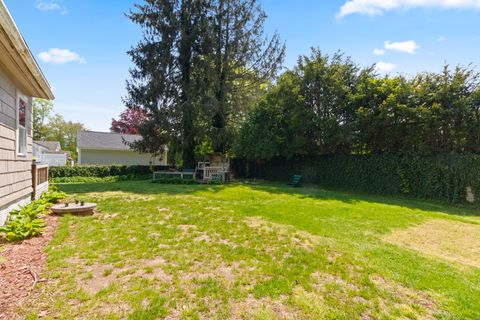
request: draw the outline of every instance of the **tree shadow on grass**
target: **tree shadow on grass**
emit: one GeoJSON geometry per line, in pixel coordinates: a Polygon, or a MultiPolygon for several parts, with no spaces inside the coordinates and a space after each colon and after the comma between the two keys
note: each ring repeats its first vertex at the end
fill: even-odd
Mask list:
{"type": "Polygon", "coordinates": [[[308,185],[298,188],[294,188],[285,184],[270,182],[263,182],[256,184],[233,183],[228,185],[185,185],[163,184],[156,184],[149,181],[121,181],[117,182],[110,182],[63,184],[56,185],[64,192],[71,193],[112,192],[118,191],[131,193],[156,195],[160,194],[171,195],[183,195],[194,194],[200,192],[208,192],[217,193],[233,186],[243,186],[254,190],[276,194],[287,194],[302,199],[308,199],[328,201],[340,201],[344,203],[351,204],[362,202],[367,202],[379,204],[390,205],[435,212],[443,213],[456,216],[480,217],[480,208],[472,206],[464,205],[454,206],[440,201],[426,200],[397,196],[385,196],[342,190],[325,189],[317,185],[308,185]]]}
{"type": "Polygon", "coordinates": [[[219,192],[227,186],[223,185],[189,185],[163,184],[153,183],[147,180],[142,181],[129,181],[107,182],[83,183],[77,183],[55,184],[59,189],[67,193],[78,193],[76,194],[99,192],[128,192],[132,193],[156,195],[160,194],[173,195],[181,195],[192,194],[201,191],[219,192]]]}

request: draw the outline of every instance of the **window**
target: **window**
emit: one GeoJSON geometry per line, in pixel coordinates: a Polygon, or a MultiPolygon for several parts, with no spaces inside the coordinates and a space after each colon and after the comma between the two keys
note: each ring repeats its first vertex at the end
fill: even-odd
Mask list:
{"type": "Polygon", "coordinates": [[[22,97],[18,97],[17,118],[17,154],[22,156],[26,155],[27,151],[27,101],[22,97]]]}

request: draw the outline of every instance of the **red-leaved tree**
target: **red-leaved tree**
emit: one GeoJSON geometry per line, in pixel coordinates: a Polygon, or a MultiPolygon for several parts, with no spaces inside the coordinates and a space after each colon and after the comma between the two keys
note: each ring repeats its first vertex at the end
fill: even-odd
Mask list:
{"type": "Polygon", "coordinates": [[[127,134],[137,134],[139,133],[138,129],[141,124],[147,120],[147,116],[145,112],[139,107],[132,107],[128,108],[121,113],[118,120],[112,118],[111,129],[110,127],[111,132],[127,134]]]}

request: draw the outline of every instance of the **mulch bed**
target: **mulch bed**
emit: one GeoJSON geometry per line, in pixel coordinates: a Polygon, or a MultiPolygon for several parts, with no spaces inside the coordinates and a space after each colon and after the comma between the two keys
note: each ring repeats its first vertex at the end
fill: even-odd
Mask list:
{"type": "Polygon", "coordinates": [[[44,218],[47,226],[43,231],[41,236],[28,239],[18,243],[2,243],[0,246],[0,320],[13,319],[18,316],[16,312],[20,306],[28,297],[37,283],[48,281],[41,276],[47,261],[47,254],[44,249],[50,242],[57,227],[57,216],[49,215],[44,218]]]}

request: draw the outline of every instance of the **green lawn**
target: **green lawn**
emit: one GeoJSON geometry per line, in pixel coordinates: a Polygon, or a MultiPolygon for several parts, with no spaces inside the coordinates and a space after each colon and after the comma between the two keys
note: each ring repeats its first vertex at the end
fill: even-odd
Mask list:
{"type": "Polygon", "coordinates": [[[59,185],[61,189],[77,199],[98,202],[100,213],[91,217],[62,216],[57,234],[48,249],[49,258],[46,276],[52,281],[40,284],[22,311],[32,319],[37,317],[99,319],[418,319],[480,319],[480,237],[480,213],[472,209],[457,209],[419,201],[350,194],[313,188],[295,189],[279,185],[177,186],[141,182],[125,182],[59,185]]]}

